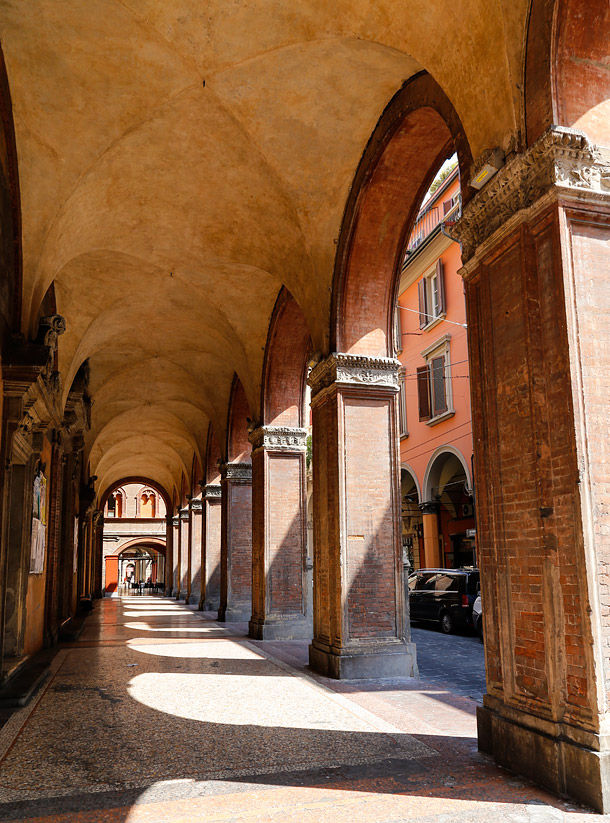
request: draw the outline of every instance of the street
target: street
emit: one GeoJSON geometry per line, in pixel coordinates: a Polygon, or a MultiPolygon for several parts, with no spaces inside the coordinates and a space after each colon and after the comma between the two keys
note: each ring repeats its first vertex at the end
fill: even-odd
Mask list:
{"type": "Polygon", "coordinates": [[[482,702],[482,697],[485,692],[485,671],[484,646],[476,635],[462,634],[445,635],[433,624],[420,623],[411,627],[413,641],[417,647],[417,659],[421,679],[442,686],[459,695],[473,698],[478,702],[482,702]]]}

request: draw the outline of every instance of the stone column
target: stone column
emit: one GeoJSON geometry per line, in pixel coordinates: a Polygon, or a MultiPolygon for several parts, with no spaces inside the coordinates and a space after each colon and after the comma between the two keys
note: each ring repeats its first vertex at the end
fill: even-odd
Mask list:
{"type": "Polygon", "coordinates": [[[440,506],[437,501],[428,501],[421,504],[419,507],[422,512],[423,540],[424,546],[424,561],[422,565],[423,568],[438,568],[444,565],[442,558],[439,559],[439,525],[438,518],[440,506]]]}
{"type": "Polygon", "coordinates": [[[285,640],[304,637],[310,638],[312,634],[312,623],[307,611],[306,578],[307,537],[306,528],[306,477],[305,473],[306,429],[264,426],[251,432],[252,455],[252,615],[249,626],[249,636],[258,639],[285,640]]]}
{"type": "Polygon", "coordinates": [[[610,812],[610,495],[608,402],[610,391],[610,150],[592,146],[582,133],[553,126],[529,151],[512,159],[467,206],[454,234],[462,241],[469,328],[478,539],[486,640],[487,693],[478,712],[479,747],[500,763],[560,793],[565,793],[604,812],[610,812]]]}
{"type": "Polygon", "coordinates": [[[102,580],[103,550],[103,536],[104,520],[103,511],[95,511],[93,518],[93,524],[94,530],[93,535],[92,558],[92,579],[91,590],[94,598],[99,598],[103,597],[102,580]]]}
{"type": "Polygon", "coordinates": [[[203,583],[200,608],[207,611],[218,611],[220,606],[221,576],[221,502],[222,491],[220,484],[207,484],[203,490],[203,538],[203,558],[202,565],[203,583]]]}
{"type": "Polygon", "coordinates": [[[179,511],[180,545],[180,557],[179,578],[177,599],[182,600],[183,598],[187,604],[188,602],[190,587],[190,562],[191,556],[190,533],[190,512],[188,506],[179,511]]]}
{"type": "Polygon", "coordinates": [[[190,581],[189,603],[194,604],[200,602],[201,594],[202,566],[203,549],[202,546],[202,530],[203,508],[202,500],[199,498],[193,498],[190,502],[189,506],[190,510],[190,529],[191,533],[190,542],[191,548],[190,581]]]}
{"type": "Polygon", "coordinates": [[[218,619],[224,622],[240,622],[249,620],[252,610],[252,468],[250,463],[222,463],[220,467],[222,494],[221,525],[221,592],[218,619]]]}
{"type": "Polygon", "coordinates": [[[173,586],[174,553],[173,548],[174,541],[173,518],[170,514],[165,517],[166,527],[166,551],[164,567],[164,582],[165,596],[168,597],[172,596],[173,586]]]}
{"type": "Polygon", "coordinates": [[[314,631],[309,657],[311,667],[323,674],[337,678],[369,678],[413,675],[416,651],[404,631],[409,631],[403,594],[397,413],[398,373],[401,364],[396,360],[333,353],[312,370],[309,381],[312,390],[314,510],[314,631]]]}
{"type": "Polygon", "coordinates": [[[173,558],[172,581],[172,596],[179,600],[180,582],[181,549],[180,528],[180,524],[179,515],[175,515],[172,519],[173,533],[173,558]]]}

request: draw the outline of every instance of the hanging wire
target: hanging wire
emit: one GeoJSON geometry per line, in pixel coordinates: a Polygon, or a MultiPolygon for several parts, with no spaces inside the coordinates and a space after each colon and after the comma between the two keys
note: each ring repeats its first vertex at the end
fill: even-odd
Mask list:
{"type": "MultiPolygon", "coordinates": [[[[424,312],[406,307],[396,303],[397,308],[415,313],[421,316],[422,315],[431,320],[438,319],[438,316],[428,314],[424,312]]],[[[466,329],[468,328],[467,324],[448,320],[443,318],[442,321],[443,322],[455,325],[460,327],[466,329]]]]}

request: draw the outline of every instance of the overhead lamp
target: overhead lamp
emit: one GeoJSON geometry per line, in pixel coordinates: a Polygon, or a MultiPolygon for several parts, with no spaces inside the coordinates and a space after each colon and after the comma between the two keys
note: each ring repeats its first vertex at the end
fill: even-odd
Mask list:
{"type": "Polygon", "coordinates": [[[480,158],[477,164],[477,170],[470,181],[470,186],[479,190],[505,165],[505,158],[504,151],[499,147],[496,148],[485,151],[480,158]]]}

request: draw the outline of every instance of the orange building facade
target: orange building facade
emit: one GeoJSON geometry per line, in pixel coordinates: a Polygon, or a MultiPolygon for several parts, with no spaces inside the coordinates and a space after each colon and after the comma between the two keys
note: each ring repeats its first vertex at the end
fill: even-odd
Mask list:
{"type": "Polygon", "coordinates": [[[475,529],[472,471],[472,434],[465,301],[462,278],[458,272],[461,266],[461,247],[448,236],[448,226],[461,215],[459,172],[456,166],[422,205],[407,247],[400,280],[396,328],[396,347],[402,366],[400,404],[400,439],[403,554],[413,568],[476,566],[475,529]]]}

